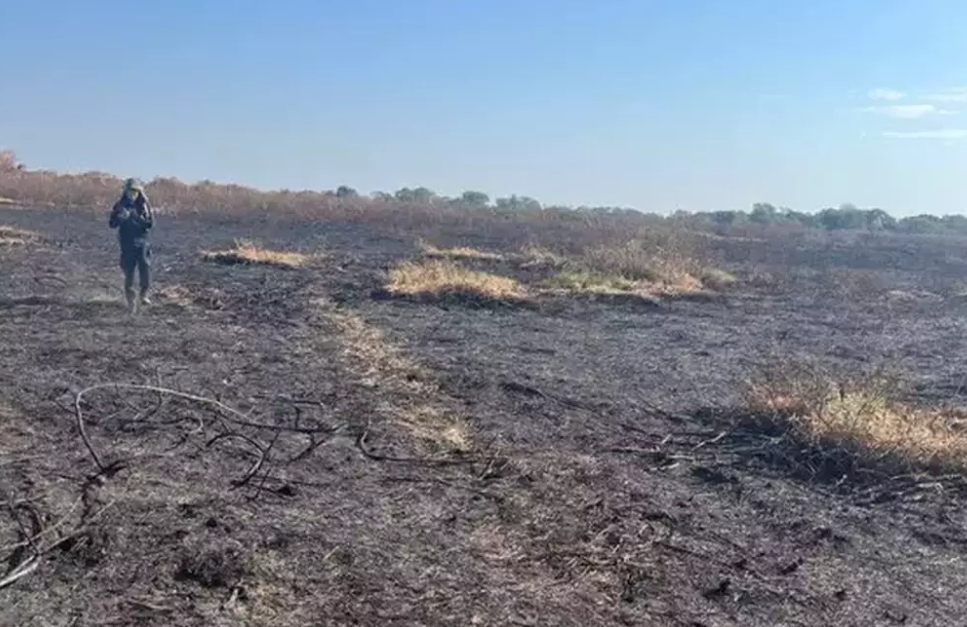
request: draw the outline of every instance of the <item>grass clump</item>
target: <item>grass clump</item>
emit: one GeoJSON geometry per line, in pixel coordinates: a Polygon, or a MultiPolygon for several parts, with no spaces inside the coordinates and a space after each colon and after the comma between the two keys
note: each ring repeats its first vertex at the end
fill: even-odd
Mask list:
{"type": "Polygon", "coordinates": [[[387,291],[397,295],[441,295],[452,294],[473,295],[494,300],[520,300],[526,296],[519,282],[514,279],[474,270],[461,266],[449,260],[430,260],[415,262],[403,262],[389,273],[387,291]]]}
{"type": "Polygon", "coordinates": [[[663,278],[668,262],[661,259],[655,251],[649,250],[638,242],[631,241],[621,246],[609,247],[602,246],[585,249],[581,262],[591,271],[599,276],[618,276],[633,282],[658,282],[663,278]]]}
{"type": "Polygon", "coordinates": [[[587,248],[579,258],[561,261],[556,267],[560,270],[544,282],[544,286],[577,292],[600,293],[639,293],[652,295],[661,294],[670,295],[695,293],[707,288],[717,290],[733,282],[734,278],[724,272],[715,270],[704,270],[690,258],[678,252],[640,240],[633,240],[624,244],[615,246],[600,246],[587,248]]]}
{"type": "Polygon", "coordinates": [[[562,289],[577,292],[608,293],[631,292],[636,289],[637,283],[622,276],[611,274],[605,274],[586,269],[566,269],[544,281],[545,286],[554,289],[562,289]]]}
{"type": "Polygon", "coordinates": [[[233,248],[228,250],[203,252],[202,257],[204,261],[226,265],[248,265],[252,264],[291,268],[297,268],[303,266],[310,259],[310,255],[289,251],[279,251],[267,249],[247,240],[236,240],[233,248]]]}
{"type": "Polygon", "coordinates": [[[840,473],[860,466],[884,468],[892,472],[967,473],[967,413],[952,408],[917,406],[897,398],[895,378],[880,375],[840,382],[806,367],[792,376],[787,373],[767,376],[748,384],[746,395],[751,412],[771,422],[771,427],[818,452],[840,473]]]}

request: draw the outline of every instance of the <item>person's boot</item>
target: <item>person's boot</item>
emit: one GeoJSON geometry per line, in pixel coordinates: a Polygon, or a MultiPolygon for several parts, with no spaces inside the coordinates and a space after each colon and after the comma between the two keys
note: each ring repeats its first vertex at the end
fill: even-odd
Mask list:
{"type": "Polygon", "coordinates": [[[137,303],[134,290],[126,290],[125,295],[127,306],[128,311],[131,315],[137,313],[137,303]]]}
{"type": "Polygon", "coordinates": [[[142,306],[146,306],[151,304],[151,300],[148,296],[147,290],[142,290],[139,297],[139,304],[142,306]]]}

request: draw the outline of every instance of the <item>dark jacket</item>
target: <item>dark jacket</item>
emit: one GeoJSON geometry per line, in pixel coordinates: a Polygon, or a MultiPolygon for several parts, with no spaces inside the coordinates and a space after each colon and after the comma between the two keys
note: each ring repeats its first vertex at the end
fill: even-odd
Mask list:
{"type": "Polygon", "coordinates": [[[124,195],[114,204],[109,221],[110,228],[118,230],[119,242],[123,248],[133,248],[146,246],[148,239],[148,234],[153,225],[153,217],[150,205],[144,193],[139,193],[133,200],[124,195]],[[122,215],[127,212],[126,216],[122,215]]]}

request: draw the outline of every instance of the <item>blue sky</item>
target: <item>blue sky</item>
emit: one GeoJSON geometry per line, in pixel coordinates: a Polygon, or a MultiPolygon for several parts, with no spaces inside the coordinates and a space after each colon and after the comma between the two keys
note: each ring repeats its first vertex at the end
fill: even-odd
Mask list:
{"type": "Polygon", "coordinates": [[[745,208],[760,200],[810,211],[846,202],[883,208],[898,216],[921,212],[958,213],[967,210],[967,3],[954,0],[328,0],[169,0],[165,2],[36,0],[4,3],[0,18],[0,147],[11,148],[31,167],[238,182],[266,188],[332,188],[345,183],[365,192],[423,185],[447,195],[474,188],[498,196],[516,193],[564,204],[616,204],[657,211],[745,208]]]}

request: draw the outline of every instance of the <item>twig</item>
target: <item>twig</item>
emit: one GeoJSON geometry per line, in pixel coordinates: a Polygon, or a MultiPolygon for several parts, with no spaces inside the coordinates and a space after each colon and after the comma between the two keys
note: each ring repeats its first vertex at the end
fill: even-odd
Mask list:
{"type": "Polygon", "coordinates": [[[39,565],[40,561],[38,554],[34,556],[24,562],[8,575],[2,579],[0,579],[0,589],[6,588],[22,578],[36,570],[39,565]]]}
{"type": "Polygon", "coordinates": [[[383,461],[399,463],[404,463],[423,464],[433,466],[453,466],[473,463],[475,459],[464,459],[460,460],[446,459],[439,459],[412,457],[401,457],[377,454],[371,451],[366,447],[365,441],[369,433],[368,425],[356,439],[356,446],[366,457],[374,461],[383,461]]]}
{"type": "MultiPolygon", "coordinates": [[[[41,521],[39,516],[33,508],[27,504],[16,505],[10,504],[7,509],[19,528],[22,535],[25,539],[18,548],[29,546],[34,555],[21,563],[0,581],[0,590],[11,585],[37,568],[40,560],[41,552],[34,540],[34,536],[39,536],[43,530],[41,521]],[[18,506],[29,510],[33,518],[34,525],[37,529],[28,531],[24,525],[17,511],[18,506]]],[[[8,498],[8,503],[13,503],[8,498]]]]}
{"type": "MultiPolygon", "coordinates": [[[[262,477],[262,478],[257,487],[254,495],[248,500],[252,501],[258,498],[261,494],[263,488],[270,474],[270,470],[266,470],[262,477]]],[[[281,435],[281,431],[277,431],[273,439],[266,448],[264,452],[263,459],[268,458],[269,454],[281,435]]],[[[259,472],[257,468],[255,472],[259,472]]]]}
{"type": "Polygon", "coordinates": [[[81,407],[81,401],[85,393],[92,391],[95,388],[88,388],[77,393],[75,397],[74,407],[77,426],[81,437],[87,449],[94,460],[100,472],[104,472],[105,468],[100,457],[95,450],[86,432],[81,407]]]}
{"type": "Polygon", "coordinates": [[[60,538],[45,549],[40,553],[45,554],[76,538],[88,528],[89,524],[98,518],[108,509],[114,505],[116,501],[112,500],[99,510],[83,521],[79,527],[70,533],[60,538]]]}
{"type": "Polygon", "coordinates": [[[728,431],[722,431],[717,435],[713,438],[706,440],[701,441],[693,447],[693,450],[697,450],[711,444],[716,444],[728,435],[728,431]]]}
{"type": "Polygon", "coordinates": [[[229,415],[232,421],[239,425],[259,429],[286,431],[301,433],[310,433],[333,432],[339,429],[341,425],[334,427],[289,427],[256,422],[250,420],[249,415],[238,410],[216,399],[153,385],[118,383],[106,383],[92,386],[80,392],[78,396],[84,395],[95,390],[112,388],[145,391],[171,396],[215,407],[229,415]]]}
{"type": "Polygon", "coordinates": [[[35,537],[39,537],[43,530],[41,519],[33,507],[25,503],[17,506],[11,505],[9,509],[11,515],[17,524],[26,542],[34,552],[38,556],[40,551],[34,540],[35,537]],[[33,518],[34,529],[28,531],[20,517],[17,511],[18,507],[28,510],[33,518]]]}
{"type": "Polygon", "coordinates": [[[36,543],[44,537],[64,525],[70,516],[81,502],[84,498],[77,498],[74,502],[65,516],[64,516],[54,524],[41,530],[40,532],[27,540],[0,547],[0,552],[4,552],[18,549],[30,545],[31,542],[36,543]]]}
{"type": "Polygon", "coordinates": [[[168,607],[156,605],[151,603],[135,599],[126,599],[126,602],[139,609],[161,613],[169,613],[174,611],[174,609],[168,607]]]}
{"type": "Polygon", "coordinates": [[[228,432],[217,435],[206,443],[206,448],[211,446],[216,442],[222,439],[235,437],[243,440],[247,442],[257,449],[259,455],[257,460],[242,479],[234,481],[233,484],[236,488],[246,484],[261,468],[266,458],[267,450],[252,438],[243,434],[234,432],[228,432]]]}

